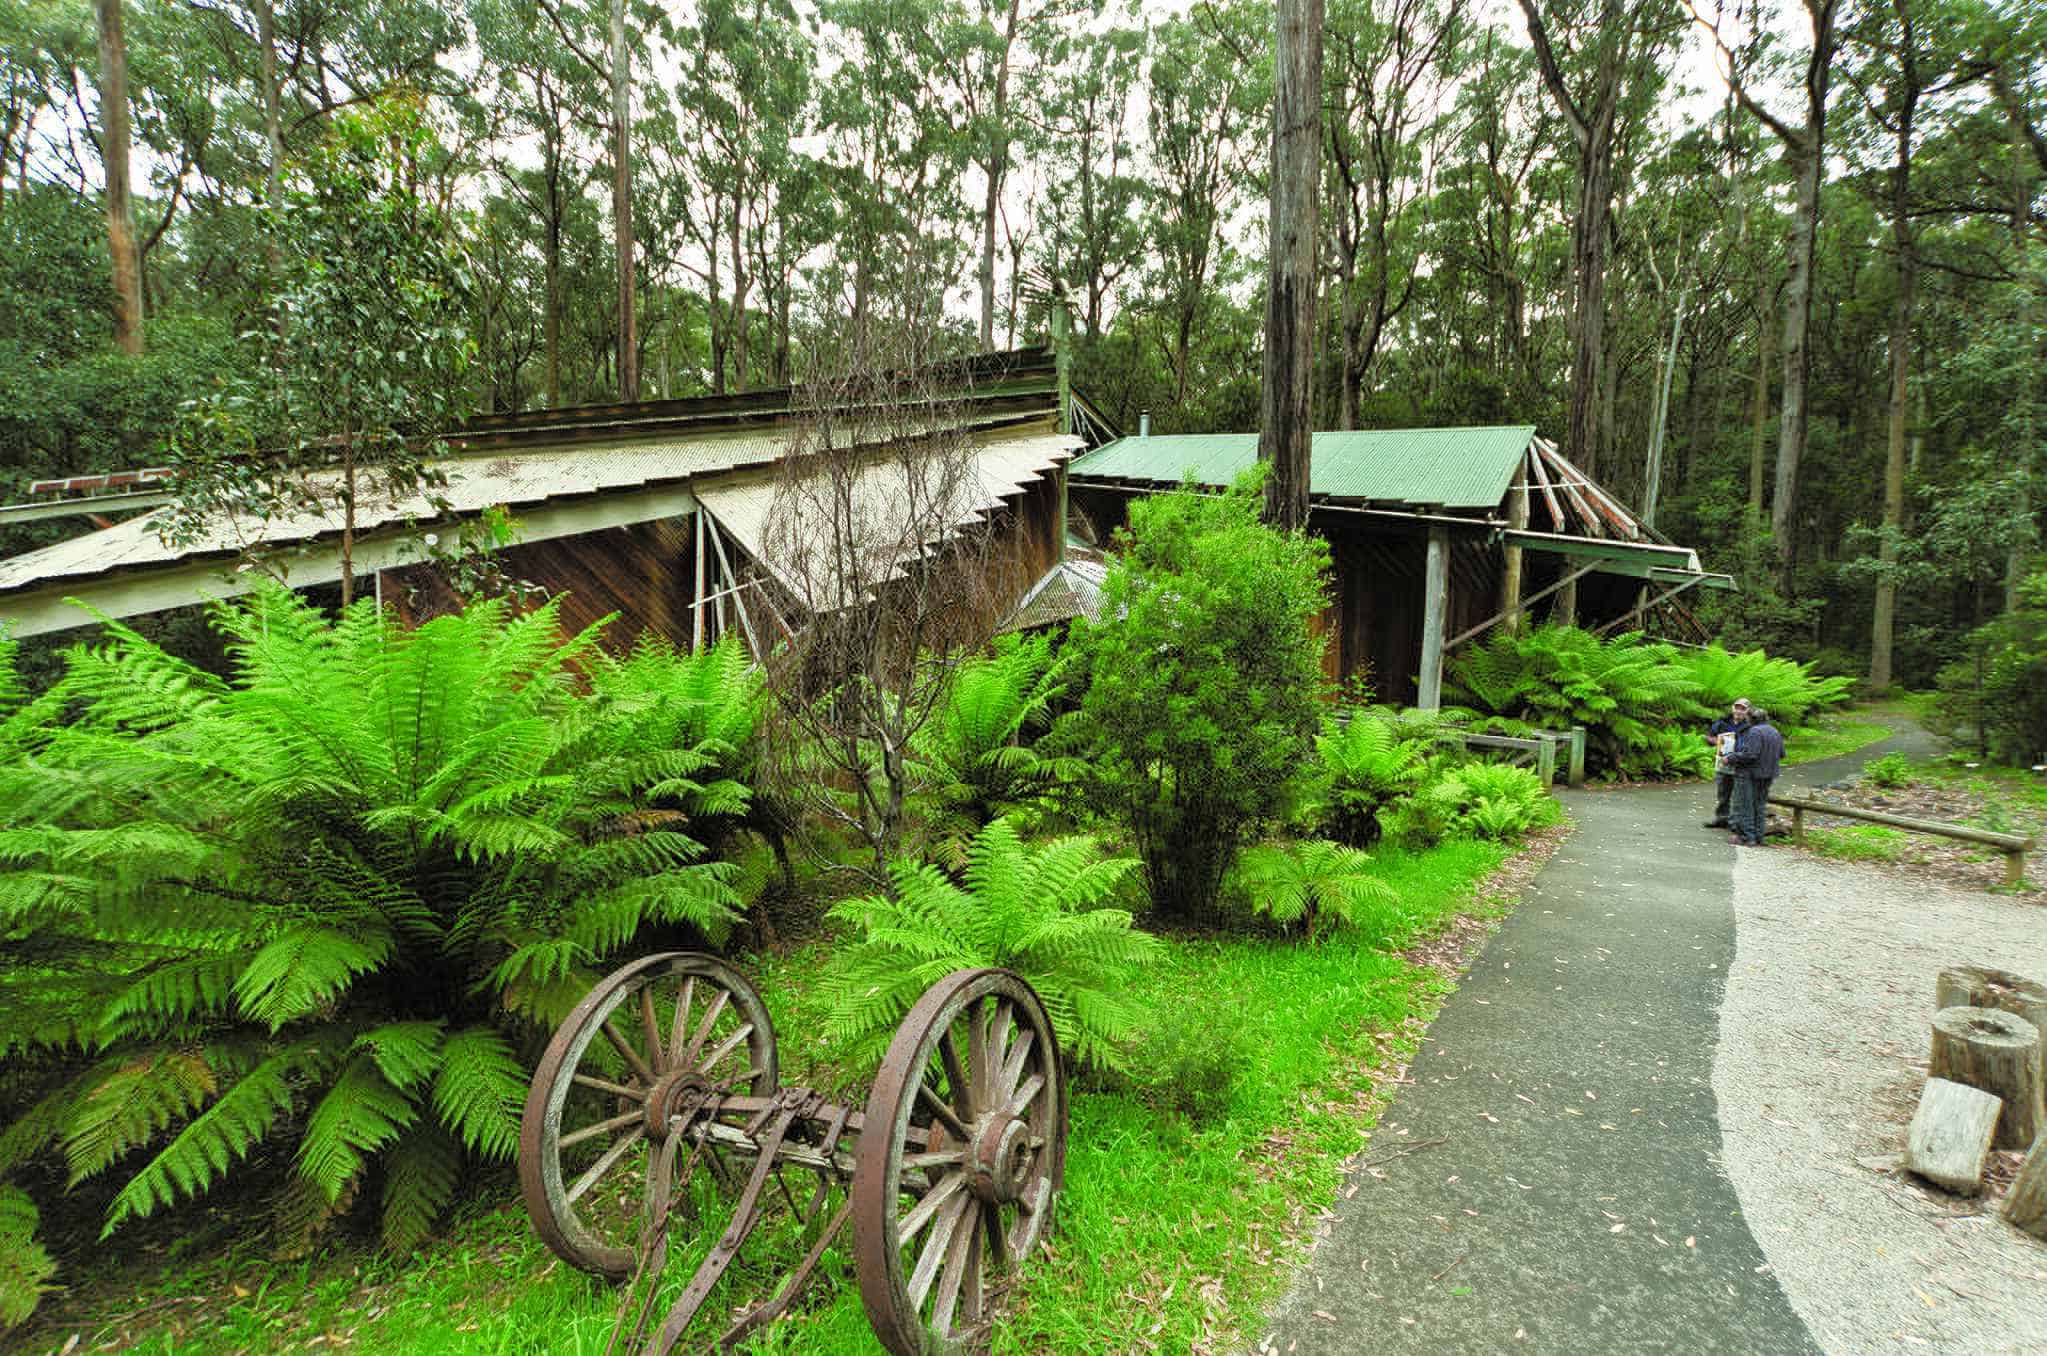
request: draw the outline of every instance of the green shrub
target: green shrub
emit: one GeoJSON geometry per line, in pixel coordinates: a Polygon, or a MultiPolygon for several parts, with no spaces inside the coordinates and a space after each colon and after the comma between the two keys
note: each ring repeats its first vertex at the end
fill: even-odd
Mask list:
{"type": "Polygon", "coordinates": [[[1909,785],[1915,780],[1910,762],[1903,754],[1894,752],[1869,760],[1864,766],[1862,774],[1865,779],[1883,789],[1898,789],[1909,785]]]}
{"type": "Polygon", "coordinates": [[[991,655],[966,661],[957,667],[938,713],[920,732],[913,754],[941,803],[977,829],[1008,811],[1041,804],[1062,778],[1075,773],[1074,766],[1032,746],[1028,737],[1047,728],[1054,703],[1065,693],[1066,661],[1054,655],[1050,635],[1010,636],[998,639],[991,655]]]}
{"type": "Polygon", "coordinates": [[[2029,766],[2047,757],[2047,569],[2031,574],[2022,587],[2019,608],[1969,635],[1969,656],[1941,668],[1938,679],[1940,712],[1980,753],[2010,764],[2029,766]]]}
{"type": "Polygon", "coordinates": [[[1285,927],[1300,923],[1310,944],[1316,940],[1318,927],[1327,919],[1342,927],[1357,924],[1370,912],[1399,909],[1399,899],[1392,889],[1372,873],[1370,856],[1360,849],[1318,838],[1291,845],[1267,845],[1247,850],[1240,861],[1238,875],[1250,898],[1252,910],[1285,927]]]}
{"type": "Polygon", "coordinates": [[[1213,1007],[1202,1007],[1189,1012],[1178,1012],[1149,1030],[1133,1045],[1121,1080],[1139,1099],[1156,1108],[1179,1116],[1198,1129],[1224,1120],[1231,1111],[1244,1071],[1258,1066],[1257,1055],[1241,1024],[1213,1007]]]}
{"type": "Polygon", "coordinates": [[[1852,861],[1898,861],[1908,844],[1908,836],[1899,830],[1877,825],[1851,825],[1838,828],[1812,828],[1807,831],[1806,842],[1809,849],[1817,854],[1852,861]]]}
{"type": "Polygon", "coordinates": [[[1331,718],[1317,742],[1319,805],[1321,825],[1328,836],[1353,847],[1367,847],[1381,836],[1380,814],[1391,802],[1412,792],[1425,775],[1429,756],[1443,744],[1440,724],[1379,709],[1351,711],[1343,723],[1331,718]]]}
{"type": "MultiPolygon", "coordinates": [[[[5,1133],[3,1170],[46,1147],[61,1150],[73,1182],[120,1167],[129,1176],[109,1207],[108,1228],[208,1190],[261,1144],[290,1149],[292,1180],[280,1206],[281,1237],[302,1236],[372,1195],[390,1245],[416,1244],[451,1200],[467,1162],[511,1159],[527,1075],[517,1044],[550,1026],[645,923],[686,924],[716,937],[736,916],[724,866],[699,864],[687,810],[713,754],[661,744],[630,718],[597,719],[572,666],[592,652],[595,630],[563,643],[553,606],[516,619],[493,602],[406,631],[363,601],[332,624],[294,594],[272,588],[214,618],[229,638],[233,674],[224,680],[175,659],[118,625],[104,647],[73,650],[59,691],[78,719],[50,735],[36,758],[0,768],[0,926],[40,963],[0,974],[8,1045],[77,1051],[5,1133]]],[[[725,787],[709,796],[724,811],[739,793],[725,787]]]]}
{"type": "Polygon", "coordinates": [[[1136,863],[1132,858],[1102,858],[1095,840],[1080,835],[1029,846],[1006,817],[987,826],[969,843],[963,883],[955,883],[933,865],[898,861],[889,866],[894,893],[841,902],[830,915],[858,929],[860,937],[839,951],[827,982],[834,1013],[826,1032],[865,1059],[878,1058],[903,1015],[930,985],[956,969],[999,965],[1019,972],[1041,996],[1064,1048],[1081,1062],[1114,1067],[1122,1062],[1117,1047],[1137,1029],[1144,1013],[1127,995],[1131,975],[1154,957],[1159,943],[1133,927],[1129,911],[1102,906],[1136,863]]]}
{"type": "Polygon", "coordinates": [[[1275,531],[1259,523],[1260,496],[1249,480],[1224,495],[1183,491],[1135,499],[1123,550],[1106,583],[1102,621],[1078,629],[1092,676],[1080,710],[1090,768],[1087,789],[1091,802],[1128,825],[1154,905],[1185,917],[1209,915],[1238,848],[1298,808],[1313,777],[1312,742],[1321,718],[1323,640],[1310,627],[1325,605],[1326,543],[1316,536],[1275,531]]]}
{"type": "Polygon", "coordinates": [[[1502,763],[1475,762],[1443,768],[1393,815],[1388,829],[1410,847],[1427,847],[1450,837],[1470,837],[1510,842],[1534,828],[1556,822],[1560,811],[1534,771],[1502,763]]]}

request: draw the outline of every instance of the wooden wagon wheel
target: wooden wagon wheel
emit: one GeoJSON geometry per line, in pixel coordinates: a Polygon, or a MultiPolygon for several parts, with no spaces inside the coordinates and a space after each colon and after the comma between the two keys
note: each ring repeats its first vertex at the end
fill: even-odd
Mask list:
{"type": "Polygon", "coordinates": [[[857,1272],[866,1313],[880,1341],[897,1356],[944,1356],[971,1351],[986,1338],[994,1306],[1047,1230],[1062,1182],[1068,1111],[1054,1032],[1039,998],[1019,976],[1000,969],[957,971],[931,988],[906,1016],[890,1046],[865,1111],[851,1197],[857,1272]]]}
{"type": "Polygon", "coordinates": [[[712,956],[679,952],[658,954],[624,966],[599,981],[559,1028],[540,1061],[526,1101],[520,1141],[520,1180],[525,1203],[538,1232],[558,1257],[581,1269],[619,1279],[633,1274],[651,1146],[667,1136],[670,1117],[688,1112],[710,1090],[767,1097],[778,1084],[775,1032],[759,995],[743,977],[712,956]]]}

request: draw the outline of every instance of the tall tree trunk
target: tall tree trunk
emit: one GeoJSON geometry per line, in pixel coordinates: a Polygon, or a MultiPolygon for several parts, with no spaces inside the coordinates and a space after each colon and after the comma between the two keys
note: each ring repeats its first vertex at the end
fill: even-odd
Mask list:
{"type": "Polygon", "coordinates": [[[1785,289],[1781,343],[1782,385],[1771,529],[1779,555],[1780,587],[1789,594],[1796,563],[1795,518],[1800,465],[1808,437],[1809,417],[1807,393],[1811,364],[1808,336],[1812,306],[1812,275],[1815,264],[1819,200],[1824,160],[1817,132],[1797,154],[1797,187],[1791,245],[1785,289]]]}
{"type": "Polygon", "coordinates": [[[274,205],[279,198],[284,154],[281,125],[281,97],[278,78],[273,0],[257,0],[256,10],[266,143],[269,154],[266,200],[274,205]]]}
{"type": "Polygon", "coordinates": [[[1012,56],[1019,29],[1021,0],[1010,0],[989,120],[990,145],[986,165],[987,185],[982,217],[982,247],[978,277],[980,296],[979,344],[983,352],[993,351],[995,304],[995,269],[998,217],[1009,161],[1008,96],[1012,56]]]}
{"type": "Polygon", "coordinates": [[[1774,358],[1774,328],[1769,315],[1774,306],[1774,290],[1766,280],[1760,287],[1757,305],[1757,355],[1751,404],[1750,459],[1748,483],[1747,529],[1752,541],[1761,532],[1765,517],[1766,441],[1769,407],[1770,373],[1774,358]]]}
{"type": "Polygon", "coordinates": [[[1312,382],[1315,330],[1317,219],[1320,183],[1323,0],[1278,0],[1275,30],[1275,85],[1269,251],[1263,370],[1263,413],[1258,456],[1270,466],[1265,488],[1264,521],[1283,530],[1304,530],[1308,519],[1312,420],[1312,382]]]}
{"type": "Polygon", "coordinates": [[[613,200],[616,264],[618,276],[617,363],[619,399],[625,403],[639,400],[639,388],[631,154],[630,55],[626,46],[624,0],[610,0],[611,113],[614,133],[613,200]]]}
{"type": "Polygon", "coordinates": [[[1895,161],[1891,178],[1891,230],[1896,272],[1896,290],[1890,328],[1890,382],[1880,564],[1873,611],[1870,691],[1881,694],[1892,684],[1897,588],[1895,574],[1902,531],[1909,414],[1913,314],[1916,301],[1916,244],[1910,211],[1910,175],[1916,105],[1920,96],[1914,47],[1912,17],[1906,0],[1893,0],[1901,30],[1895,161]]]}
{"type": "Polygon", "coordinates": [[[143,350],[143,308],[140,267],[133,227],[130,181],[131,134],[121,0],[96,0],[99,62],[101,77],[99,94],[106,209],[113,286],[116,298],[116,342],[125,353],[138,356],[143,350]]]}
{"type": "MultiPolygon", "coordinates": [[[[2033,495],[2032,478],[2038,466],[2035,430],[2035,372],[2029,370],[2018,392],[2020,426],[2017,493],[2022,529],[2008,549],[2005,579],[2005,611],[2017,611],[2032,543],[2033,495]]],[[[2022,116],[2010,117],[2013,152],[2013,186],[2011,226],[2015,258],[2022,269],[2026,258],[2028,221],[2033,190],[2033,161],[2029,161],[2028,121],[2022,116]]],[[[2037,319],[2039,302],[2021,292],[2020,306],[2033,310],[2037,319]]],[[[2012,100],[2008,95],[2004,100],[2010,113],[2012,100]]],[[[2035,332],[2035,326],[2028,325],[2023,332],[2035,332]]],[[[1999,94],[2004,95],[2005,85],[2000,81],[1999,94]]]]}

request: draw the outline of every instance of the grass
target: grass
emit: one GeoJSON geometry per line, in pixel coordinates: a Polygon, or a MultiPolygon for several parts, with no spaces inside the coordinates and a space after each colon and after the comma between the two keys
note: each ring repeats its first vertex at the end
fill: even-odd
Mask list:
{"type": "Polygon", "coordinates": [[[1811,828],[1806,831],[1806,847],[1816,854],[1844,860],[1890,862],[1900,860],[1911,839],[1902,831],[1874,824],[1860,824],[1836,828],[1811,828]]]}
{"type": "Polygon", "coordinates": [[[1833,713],[1819,716],[1812,722],[1787,732],[1784,764],[1797,765],[1842,756],[1889,738],[1895,733],[1894,727],[1867,714],[1833,713]]]}
{"type": "MultiPolygon", "coordinates": [[[[1196,1119],[1165,1108],[1158,1088],[1127,1080],[1083,1079],[1072,1097],[1067,1181],[1057,1236],[997,1332],[996,1353],[1222,1350],[1249,1334],[1290,1279],[1282,1260],[1303,1219],[1331,1198],[1381,1103],[1375,1075],[1403,1059],[1449,986],[1438,974],[1395,954],[1472,906],[1473,889],[1511,850],[1496,844],[1455,840],[1422,854],[1383,851],[1376,866],[1402,899],[1401,910],[1315,946],[1235,935],[1176,939],[1141,987],[1172,1036],[1170,1059],[1208,1059],[1219,1091],[1196,1119]],[[1186,1030],[1214,1033],[1214,1041],[1186,1041],[1186,1030]]],[[[53,1350],[80,1333],[79,1349],[155,1353],[353,1349],[423,1356],[445,1353],[602,1353],[611,1334],[619,1293],[559,1264],[536,1239],[506,1181],[475,1182],[439,1240],[409,1260],[385,1257],[357,1243],[335,1244],[310,1262],[275,1263],[254,1239],[223,1245],[218,1232],[189,1234],[152,1257],[61,1277],[80,1291],[68,1304],[57,1296],[21,1350],[53,1350]]],[[[785,1081],[843,1085],[844,1074],[815,1062],[825,942],[740,962],[761,987],[780,1035],[785,1081]]],[[[748,1350],[773,1353],[875,1353],[853,1277],[849,1241],[831,1249],[800,1309],[762,1334],[748,1350]]],[[[756,1235],[691,1334],[708,1341],[718,1315],[768,1292],[805,1242],[790,1220],[756,1235]]],[[[670,1255],[662,1307],[684,1283],[715,1227],[670,1255]]]]}

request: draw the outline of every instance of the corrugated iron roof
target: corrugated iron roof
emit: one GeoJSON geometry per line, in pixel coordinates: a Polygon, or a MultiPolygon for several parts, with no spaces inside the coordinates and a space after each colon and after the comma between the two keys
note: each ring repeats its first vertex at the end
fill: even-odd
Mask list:
{"type": "MultiPolygon", "coordinates": [[[[434,491],[385,500],[366,494],[358,504],[356,530],[363,535],[389,525],[443,517],[432,497],[443,499],[457,514],[472,514],[499,504],[513,509],[576,496],[632,489],[771,465],[788,450],[791,430],[727,430],[690,435],[580,442],[559,446],[523,446],[497,451],[459,453],[438,463],[449,484],[434,491]]],[[[189,558],[233,554],[259,547],[286,547],[343,530],[339,509],[331,512],[299,512],[261,520],[251,516],[231,517],[211,525],[192,543],[168,546],[158,535],[159,514],[145,513],[104,529],[0,561],[0,593],[94,577],[118,570],[170,565],[189,558]]],[[[970,418],[970,425],[990,424],[1010,415],[970,418]]]]}
{"type": "Polygon", "coordinates": [[[850,587],[867,589],[895,575],[951,530],[999,507],[1082,445],[1074,436],[1034,431],[981,434],[971,469],[958,473],[937,464],[908,467],[893,458],[878,458],[857,469],[845,502],[838,500],[837,486],[818,476],[791,486],[773,474],[738,474],[694,488],[699,501],[751,558],[769,568],[807,608],[827,611],[849,604],[844,555],[852,543],[838,539],[832,520],[843,513],[865,559],[850,587]]]}
{"type": "Polygon", "coordinates": [[[1106,562],[1071,559],[1055,563],[1017,603],[1000,629],[1004,633],[1057,624],[1083,616],[1096,621],[1101,619],[1108,567],[1106,562]]]}
{"type": "MultiPolygon", "coordinates": [[[[1477,427],[1315,432],[1311,444],[1311,494],[1319,498],[1491,510],[1503,499],[1534,436],[1534,426],[1485,426],[1477,427]]],[[[1257,434],[1199,434],[1123,437],[1071,462],[1068,472],[1074,483],[1115,480],[1175,484],[1191,474],[1198,483],[1225,487],[1256,461],[1257,434]]]]}

